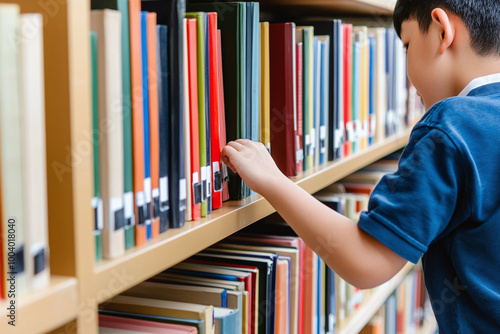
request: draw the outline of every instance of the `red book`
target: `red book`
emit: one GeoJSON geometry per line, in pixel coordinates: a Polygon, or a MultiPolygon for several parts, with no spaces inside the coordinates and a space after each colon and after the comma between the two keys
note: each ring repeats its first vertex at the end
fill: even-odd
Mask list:
{"type": "Polygon", "coordinates": [[[295,25],[292,23],[281,23],[277,24],[270,24],[269,29],[270,53],[270,125],[271,147],[271,154],[279,169],[287,176],[297,176],[296,151],[296,143],[294,117],[295,110],[294,99],[294,69],[295,65],[293,57],[295,47],[294,35],[295,25]]]}
{"type": "Polygon", "coordinates": [[[147,33],[148,67],[149,112],[150,122],[150,144],[151,170],[152,202],[152,238],[158,237],[160,232],[159,205],[159,119],[158,91],[157,76],[157,55],[156,34],[157,14],[153,12],[147,14],[147,33]]]}
{"type": "Polygon", "coordinates": [[[140,20],[141,4],[141,0],[130,0],[129,5],[130,35],[131,80],[132,118],[133,154],[133,164],[134,200],[134,207],[136,220],[135,229],[135,237],[136,247],[146,243],[146,227],[145,223],[146,217],[144,186],[144,139],[143,116],[143,97],[141,45],[141,24],[140,20]]]}
{"type": "Polygon", "coordinates": [[[192,214],[192,220],[197,220],[201,218],[201,194],[202,188],[200,170],[199,130],[198,113],[198,101],[197,56],[197,23],[196,19],[187,19],[187,47],[188,51],[187,60],[188,61],[189,95],[190,135],[190,160],[192,188],[191,194],[192,214]]]}
{"type": "Polygon", "coordinates": [[[302,110],[303,98],[302,94],[303,90],[303,73],[302,69],[303,53],[303,44],[299,42],[296,46],[296,98],[296,109],[297,131],[297,139],[296,146],[298,154],[297,161],[297,173],[303,173],[303,157],[304,157],[302,144],[303,132],[303,115],[302,110]]]}
{"type": "Polygon", "coordinates": [[[209,85],[210,93],[210,108],[211,148],[212,176],[212,209],[216,209],[222,207],[222,177],[220,153],[221,152],[220,139],[220,125],[219,102],[219,64],[217,54],[217,12],[208,12],[208,24],[209,45],[208,49],[209,65],[209,71],[210,81],[209,85]]]}
{"type": "Polygon", "coordinates": [[[344,145],[344,157],[349,156],[352,152],[352,148],[351,141],[353,133],[352,112],[352,42],[352,24],[343,24],[344,42],[344,112],[344,127],[346,134],[344,145]]]}
{"type": "MultiPolygon", "coordinates": [[[[219,28],[217,31],[217,45],[216,52],[217,50],[218,72],[218,83],[219,87],[218,91],[219,101],[219,117],[220,121],[219,126],[219,133],[220,147],[221,149],[227,144],[226,139],[225,107],[224,102],[224,96],[223,73],[222,59],[221,42],[221,32],[219,28]]],[[[229,191],[227,179],[227,167],[221,164],[222,174],[222,201],[226,201],[229,200],[229,191]]]]}

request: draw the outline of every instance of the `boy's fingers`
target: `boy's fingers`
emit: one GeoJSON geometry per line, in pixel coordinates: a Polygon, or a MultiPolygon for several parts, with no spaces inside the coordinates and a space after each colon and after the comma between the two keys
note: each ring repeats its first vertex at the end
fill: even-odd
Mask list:
{"type": "Polygon", "coordinates": [[[239,142],[239,140],[235,141],[230,141],[227,145],[226,147],[230,147],[233,148],[238,151],[243,150],[245,146],[241,143],[243,142],[239,142]]]}
{"type": "Polygon", "coordinates": [[[223,155],[225,156],[221,156],[222,160],[226,166],[230,168],[234,173],[236,173],[236,169],[234,167],[231,163],[228,157],[229,156],[223,155]]]}
{"type": "Polygon", "coordinates": [[[226,145],[221,152],[221,158],[226,165],[234,172],[236,173],[237,172],[236,170],[230,161],[229,155],[230,156],[234,154],[238,152],[237,151],[234,147],[227,145],[226,145]]]}

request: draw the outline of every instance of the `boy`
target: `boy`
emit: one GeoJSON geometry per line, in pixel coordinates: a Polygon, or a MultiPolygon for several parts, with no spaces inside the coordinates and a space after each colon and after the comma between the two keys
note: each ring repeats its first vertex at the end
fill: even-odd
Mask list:
{"type": "Polygon", "coordinates": [[[385,176],[376,187],[370,199],[368,211],[363,212],[357,224],[329,209],[281,174],[263,145],[246,140],[231,141],[221,153],[225,163],[242,177],[249,187],[264,196],[307,244],[320,255],[331,268],[347,281],[360,288],[374,287],[391,278],[409,261],[415,263],[422,257],[426,285],[441,333],[500,333],[500,175],[498,168],[500,159],[500,0],[398,0],[394,13],[395,28],[406,47],[408,77],[415,87],[428,111],[414,128],[396,173],[385,176]]]}

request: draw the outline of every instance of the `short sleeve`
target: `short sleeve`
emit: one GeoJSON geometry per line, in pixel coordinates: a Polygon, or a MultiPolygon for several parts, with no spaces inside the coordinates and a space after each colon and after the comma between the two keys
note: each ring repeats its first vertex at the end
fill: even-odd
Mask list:
{"type": "Polygon", "coordinates": [[[459,193],[465,183],[464,165],[460,154],[452,140],[442,130],[425,126],[413,130],[409,142],[400,159],[397,172],[385,175],[377,185],[371,195],[367,211],[362,212],[358,225],[363,230],[377,239],[402,257],[415,264],[427,250],[429,246],[447,227],[453,219],[459,200],[459,193]]]}

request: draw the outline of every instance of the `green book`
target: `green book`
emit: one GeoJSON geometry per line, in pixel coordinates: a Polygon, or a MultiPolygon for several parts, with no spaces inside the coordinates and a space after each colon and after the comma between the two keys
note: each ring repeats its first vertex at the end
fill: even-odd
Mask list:
{"type": "Polygon", "coordinates": [[[97,32],[90,32],[91,46],[91,60],[92,104],[93,136],[93,147],[94,169],[94,196],[92,199],[92,204],[95,214],[94,216],[95,220],[94,232],[95,240],[95,257],[96,261],[100,261],[102,258],[102,248],[101,233],[103,226],[103,220],[102,201],[100,188],[99,155],[99,138],[98,93],[98,68],[97,45],[97,32]]]}
{"type": "Polygon", "coordinates": [[[296,34],[297,43],[303,43],[303,104],[303,147],[304,151],[303,170],[305,171],[313,166],[312,138],[313,116],[313,42],[314,32],[313,27],[307,26],[303,27],[297,27],[296,34]]]}
{"type": "Polygon", "coordinates": [[[207,196],[207,179],[209,176],[207,172],[207,153],[206,130],[206,123],[211,121],[206,118],[206,90],[205,83],[207,72],[205,66],[205,60],[206,54],[205,41],[207,18],[207,14],[204,12],[186,12],[186,18],[193,18],[197,20],[197,71],[198,91],[199,139],[200,165],[202,190],[201,214],[202,218],[207,216],[207,196]]]}
{"type": "Polygon", "coordinates": [[[125,244],[125,249],[129,249],[135,245],[135,220],[133,206],[133,167],[132,144],[132,126],[131,103],[131,84],[130,41],[129,14],[129,0],[91,0],[91,9],[111,9],[118,10],[121,14],[121,34],[122,56],[122,74],[123,108],[123,144],[124,166],[124,196],[125,244]]]}

